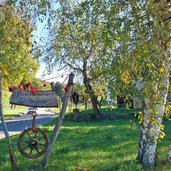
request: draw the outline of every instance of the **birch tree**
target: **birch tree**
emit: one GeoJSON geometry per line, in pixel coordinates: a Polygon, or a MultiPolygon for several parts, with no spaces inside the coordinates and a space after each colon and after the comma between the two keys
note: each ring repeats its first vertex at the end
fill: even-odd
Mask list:
{"type": "Polygon", "coordinates": [[[100,40],[104,43],[110,54],[108,58],[104,59],[104,66],[111,67],[109,74],[110,79],[110,85],[113,81],[116,90],[121,88],[123,83],[127,86],[132,86],[134,91],[133,95],[138,95],[142,102],[142,108],[140,124],[139,146],[137,159],[146,167],[153,168],[156,162],[157,148],[157,142],[159,138],[164,136],[161,130],[162,119],[165,109],[166,102],[168,91],[171,59],[170,52],[170,30],[169,26],[170,22],[170,17],[169,13],[170,5],[170,1],[127,1],[109,1],[105,2],[88,0],[82,7],[82,10],[90,9],[96,18],[104,15],[102,28],[106,28],[100,32],[102,32],[100,40]],[[119,82],[116,80],[122,80],[119,82]]]}
{"type": "Polygon", "coordinates": [[[104,57],[104,53],[103,52],[104,48],[104,44],[100,39],[103,28],[104,29],[102,24],[100,20],[94,16],[93,11],[89,10],[88,5],[86,2],[79,4],[72,2],[71,3],[63,2],[60,7],[57,13],[57,20],[55,21],[54,32],[53,46],[55,50],[55,56],[51,58],[52,63],[57,63],[61,65],[61,67],[71,69],[76,72],[82,75],[84,84],[89,95],[92,103],[93,108],[97,118],[99,117],[100,112],[98,106],[98,101],[94,91],[94,87],[92,85],[92,81],[99,78],[103,73],[103,68],[100,64],[100,59],[104,57]]]}
{"type": "MultiPolygon", "coordinates": [[[[169,83],[169,79],[171,60],[170,42],[169,13],[169,9],[171,4],[167,1],[150,1],[148,3],[149,13],[151,12],[153,20],[153,31],[152,35],[148,41],[143,41],[146,42],[148,46],[146,50],[146,54],[148,55],[147,51],[151,51],[151,59],[148,57],[146,66],[148,73],[144,73],[144,77],[142,81],[138,82],[141,84],[140,92],[143,92],[144,96],[143,100],[142,121],[140,128],[140,136],[139,149],[137,158],[142,162],[144,166],[150,167],[154,167],[156,160],[157,150],[156,152],[157,146],[157,141],[162,134],[161,129],[161,125],[166,103],[168,91],[169,83]]],[[[143,47],[147,47],[144,44],[143,47]]]]}
{"type": "MultiPolygon", "coordinates": [[[[119,48],[114,49],[113,60],[112,62],[114,78],[119,77],[126,85],[130,84],[135,87],[136,93],[141,98],[142,104],[142,110],[140,123],[139,146],[137,159],[147,168],[152,168],[156,165],[157,147],[157,140],[164,135],[161,129],[163,116],[165,109],[168,91],[171,59],[170,52],[170,27],[169,29],[170,18],[169,14],[170,2],[166,1],[128,1],[120,6],[119,7],[120,15],[116,17],[121,20],[121,26],[119,30],[120,34],[119,48]],[[115,68],[117,64],[118,69],[115,68]]],[[[113,26],[109,19],[107,20],[111,23],[111,27],[113,26]]]]}

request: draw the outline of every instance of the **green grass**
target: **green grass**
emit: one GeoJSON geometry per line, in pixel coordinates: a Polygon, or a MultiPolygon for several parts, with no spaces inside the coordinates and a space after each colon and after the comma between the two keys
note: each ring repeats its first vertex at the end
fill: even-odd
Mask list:
{"type": "MultiPolygon", "coordinates": [[[[131,123],[129,119],[118,119],[110,121],[80,122],[76,122],[64,121],[61,128],[59,135],[55,143],[50,159],[48,168],[44,171],[75,171],[80,170],[83,168],[88,171],[136,171],[141,170],[141,165],[137,164],[135,160],[137,154],[138,148],[138,125],[136,120],[130,127],[131,123]]],[[[171,170],[171,164],[167,163],[165,160],[167,156],[167,150],[171,142],[170,126],[171,124],[169,121],[165,121],[165,131],[166,135],[165,139],[159,142],[158,154],[158,164],[155,170],[159,171],[167,171],[171,170]]],[[[17,147],[17,142],[18,136],[13,136],[12,140],[15,150],[16,157],[18,162],[19,171],[27,171],[32,168],[35,171],[42,171],[39,167],[42,157],[35,159],[29,159],[25,158],[18,152],[17,147]]],[[[0,171],[11,171],[9,160],[8,151],[6,140],[0,140],[0,171]]],[[[53,120],[52,122],[42,127],[47,133],[49,138],[53,130],[56,120],[53,120]]]]}
{"type": "Polygon", "coordinates": [[[10,98],[12,94],[12,93],[7,91],[2,91],[2,102],[4,106],[9,106],[10,105],[9,100],[10,102],[10,98]]]}
{"type": "MultiPolygon", "coordinates": [[[[79,123],[69,122],[64,122],[61,132],[58,138],[58,142],[54,149],[54,154],[58,155],[52,155],[52,160],[50,164],[55,166],[57,170],[75,170],[77,166],[88,169],[93,170],[117,170],[120,164],[121,160],[132,160],[135,158],[135,154],[133,152],[136,145],[136,141],[133,141],[131,137],[135,137],[137,133],[136,128],[128,129],[129,121],[117,120],[113,121],[93,122],[85,122],[79,123]],[[123,136],[123,130],[125,130],[125,135],[123,136]],[[129,148],[126,147],[129,146],[129,148]]],[[[49,170],[51,169],[49,166],[49,170]]]]}
{"type": "MultiPolygon", "coordinates": [[[[52,171],[55,170],[61,171],[68,170],[75,170],[76,167],[85,168],[93,170],[113,170],[118,169],[119,165],[125,161],[134,160],[136,156],[137,138],[138,132],[136,128],[128,129],[129,121],[119,120],[114,121],[90,122],[74,123],[76,122],[64,122],[62,127],[58,138],[55,144],[50,160],[49,166],[46,170],[52,171]],[[124,129],[124,135],[122,134],[124,129]],[[133,139],[132,137],[137,137],[133,139]]],[[[16,146],[16,142],[17,138],[16,136],[11,139],[14,143],[16,154],[19,163],[20,170],[27,170],[26,168],[31,166],[35,167],[34,163],[40,162],[41,158],[35,160],[26,159],[17,151],[16,146]]],[[[0,161],[3,161],[4,165],[0,168],[4,171],[10,170],[10,166],[7,154],[8,150],[3,148],[7,146],[1,141],[0,148],[6,151],[6,157],[0,151],[1,155],[0,161]]],[[[50,133],[54,129],[55,120],[48,125],[43,128],[50,133]]]]}
{"type": "Polygon", "coordinates": [[[12,109],[9,107],[4,107],[3,110],[4,115],[5,119],[12,119],[14,117],[20,116],[21,114],[27,111],[27,107],[21,106],[16,106],[15,110],[14,108],[12,109]]]}
{"type": "Polygon", "coordinates": [[[27,111],[27,107],[21,106],[16,106],[16,108],[11,109],[11,104],[9,103],[10,99],[11,93],[6,91],[3,91],[2,94],[2,100],[3,108],[3,112],[5,119],[12,119],[14,117],[20,116],[21,114],[27,111]]]}
{"type": "MultiPolygon", "coordinates": [[[[135,114],[137,114],[138,110],[136,109],[120,108],[113,109],[111,108],[104,108],[100,109],[100,111],[103,116],[104,113],[106,117],[105,118],[107,119],[112,118],[127,119],[134,118],[135,114]]],[[[72,111],[70,114],[70,112],[66,114],[65,118],[66,122],[67,120],[72,121],[90,121],[97,120],[92,110],[88,109],[90,110],[82,110],[78,113],[77,114],[73,114],[72,111]]]]}

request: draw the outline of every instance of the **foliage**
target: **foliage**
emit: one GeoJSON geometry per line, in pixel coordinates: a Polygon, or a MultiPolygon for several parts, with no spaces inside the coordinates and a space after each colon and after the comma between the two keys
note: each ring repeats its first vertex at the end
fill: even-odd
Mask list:
{"type": "MultiPolygon", "coordinates": [[[[102,105],[103,100],[107,98],[107,89],[106,91],[107,87],[105,85],[97,83],[96,81],[92,81],[92,85],[94,92],[94,93],[98,100],[98,104],[99,106],[102,105]]],[[[72,92],[77,92],[79,95],[79,100],[80,102],[85,104],[85,109],[87,109],[87,104],[90,100],[90,97],[84,85],[82,85],[79,83],[75,83],[74,87],[73,88],[72,92]]]]}
{"type": "Polygon", "coordinates": [[[82,101],[84,103],[88,103],[86,102],[90,101],[90,98],[87,92],[86,93],[86,89],[84,85],[80,85],[82,84],[76,82],[73,87],[72,92],[72,93],[77,92],[79,95],[79,100],[82,104],[82,101]]]}
{"type": "Polygon", "coordinates": [[[51,84],[48,82],[42,80],[38,78],[34,78],[31,80],[32,82],[35,86],[36,87],[40,90],[51,90],[51,84]]]}
{"type": "Polygon", "coordinates": [[[62,85],[58,82],[57,82],[52,86],[52,90],[55,91],[58,96],[62,99],[63,99],[64,95],[65,94],[63,88],[62,90],[62,85]]]}
{"type": "Polygon", "coordinates": [[[104,85],[105,82],[102,83],[101,75],[105,73],[99,59],[107,57],[106,56],[103,51],[105,50],[105,45],[101,39],[102,35],[101,34],[105,28],[102,23],[98,21],[88,8],[83,8],[85,7],[84,3],[80,3],[72,1],[68,3],[64,2],[60,2],[60,6],[57,11],[57,15],[53,31],[54,31],[53,47],[55,50],[55,55],[50,57],[48,55],[47,59],[49,59],[53,65],[60,64],[61,68],[66,68],[75,72],[82,75],[83,79],[83,83],[85,84],[86,90],[90,97],[95,113],[99,113],[97,102],[97,96],[95,91],[95,87],[97,87],[93,85],[100,83],[104,85]]]}
{"type": "MultiPolygon", "coordinates": [[[[107,107],[105,108],[100,109],[101,115],[100,121],[101,120],[109,120],[126,119],[130,119],[131,122],[133,122],[134,118],[134,114],[138,112],[137,111],[136,109],[126,109],[120,108],[112,109],[107,107]]],[[[92,121],[96,121],[97,119],[94,115],[94,114],[93,110],[83,110],[76,114],[70,113],[66,114],[64,120],[66,121],[83,122],[92,121]]]]}
{"type": "MultiPolygon", "coordinates": [[[[97,99],[91,86],[93,78],[97,80],[96,84],[101,78],[98,76],[106,77],[107,86],[111,89],[112,95],[114,91],[117,94],[124,91],[124,96],[131,97],[138,94],[143,103],[142,119],[140,123],[142,123],[144,130],[142,137],[147,137],[142,147],[144,152],[148,151],[148,146],[150,141],[154,146],[153,150],[156,149],[156,142],[160,136],[161,122],[159,118],[163,116],[169,83],[168,79],[170,72],[170,64],[171,60],[170,55],[170,2],[166,0],[162,1],[145,1],[115,1],[111,0],[107,1],[97,0],[88,0],[86,1],[60,1],[60,7],[56,10],[56,14],[54,30],[55,36],[52,47],[49,49],[55,49],[55,56],[47,57],[46,62],[54,64],[59,61],[62,68],[66,66],[77,72],[82,74],[84,78],[84,82],[92,100],[92,104],[97,99]]],[[[40,10],[47,4],[40,1],[40,10]]]]}
{"type": "Polygon", "coordinates": [[[86,71],[89,71],[91,76],[97,78],[101,72],[102,68],[99,60],[99,55],[102,56],[102,52],[103,46],[102,42],[100,42],[99,38],[101,34],[101,30],[103,29],[98,21],[92,21],[95,19],[88,9],[85,11],[81,10],[83,6],[78,5],[73,2],[68,3],[64,2],[61,2],[59,10],[57,12],[58,17],[55,23],[54,30],[55,34],[54,41],[54,47],[56,51],[57,56],[60,59],[53,59],[59,61],[63,64],[79,73],[83,73],[83,65],[85,61],[87,65],[86,71]]]}
{"type": "Polygon", "coordinates": [[[10,105],[9,102],[11,94],[10,92],[6,91],[2,91],[3,98],[2,101],[3,106],[9,106],[10,105]]]}
{"type": "Polygon", "coordinates": [[[82,10],[86,10],[91,8],[93,14],[96,19],[100,19],[99,22],[101,21],[101,25],[103,24],[106,30],[102,30],[102,35],[101,39],[104,43],[108,53],[105,50],[105,54],[110,56],[110,58],[105,57],[101,62],[103,61],[104,68],[111,68],[110,72],[105,75],[107,80],[109,78],[109,87],[113,94],[114,92],[118,94],[123,93],[127,95],[132,96],[137,93],[136,91],[135,82],[139,80],[143,75],[143,82],[147,82],[149,85],[152,81],[152,86],[148,87],[143,93],[144,97],[148,93],[153,92],[152,87],[155,86],[155,82],[160,81],[163,76],[167,72],[165,66],[169,61],[166,56],[166,46],[168,42],[169,38],[168,30],[169,28],[169,20],[167,20],[161,24],[161,21],[168,18],[168,13],[167,9],[163,15],[160,9],[167,7],[163,2],[158,3],[154,4],[150,1],[146,1],[142,2],[138,1],[137,2],[131,1],[117,2],[111,1],[105,2],[97,1],[93,1],[89,0],[81,4],[82,6],[82,10]],[[155,9],[159,11],[159,15],[155,14],[155,9]],[[151,89],[147,92],[148,88],[151,89]],[[154,11],[154,14],[150,13],[154,11]],[[162,64],[162,59],[164,61],[162,64]],[[160,59],[157,57],[160,56],[160,59]]]}
{"type": "Polygon", "coordinates": [[[33,93],[39,91],[47,90],[51,90],[52,89],[51,84],[51,83],[44,81],[40,80],[42,79],[37,78],[33,78],[31,79],[30,77],[30,80],[32,81],[28,82],[27,78],[25,78],[21,80],[20,83],[19,83],[16,85],[12,85],[9,87],[9,91],[11,92],[16,88],[18,88],[20,91],[25,90],[31,91],[33,93]]]}
{"type": "Polygon", "coordinates": [[[14,8],[4,3],[4,5],[2,2],[0,9],[0,14],[1,18],[0,21],[1,25],[0,30],[0,53],[1,57],[0,62],[0,68],[2,72],[3,82],[4,87],[11,84],[16,83],[23,79],[27,77],[28,79],[34,77],[36,72],[38,68],[38,66],[36,62],[32,57],[30,53],[31,47],[32,47],[31,40],[31,33],[33,30],[32,28],[27,21],[18,17],[16,13],[14,8]]]}

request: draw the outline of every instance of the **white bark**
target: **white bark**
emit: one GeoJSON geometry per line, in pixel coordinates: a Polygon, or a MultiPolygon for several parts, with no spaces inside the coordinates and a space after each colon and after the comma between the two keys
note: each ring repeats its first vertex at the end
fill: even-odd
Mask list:
{"type": "MultiPolygon", "coordinates": [[[[169,79],[170,63],[165,62],[164,65],[166,69],[166,73],[163,76],[161,80],[162,85],[159,89],[159,85],[156,84],[156,86],[152,88],[152,93],[153,91],[155,96],[156,94],[158,99],[154,98],[156,100],[152,101],[150,100],[152,95],[147,95],[143,103],[143,121],[140,127],[140,138],[138,154],[137,159],[146,167],[150,167],[150,168],[154,167],[154,166],[156,162],[156,157],[157,141],[161,130],[160,129],[164,112],[167,99],[168,90],[169,86],[169,79]]],[[[170,59],[170,55],[165,58],[169,59],[165,61],[167,61],[171,60],[170,59]]],[[[169,157],[171,160],[171,152],[169,152],[169,157]]],[[[146,85],[144,86],[148,86],[150,85],[146,85]]]]}
{"type": "Polygon", "coordinates": [[[168,154],[167,158],[170,163],[171,161],[171,145],[170,145],[168,150],[168,154]]]}
{"type": "MultiPolygon", "coordinates": [[[[169,47],[167,49],[167,53],[170,58],[171,58],[171,42],[170,40],[167,47],[169,47]]],[[[168,151],[168,160],[171,161],[171,146],[170,144],[168,151]]],[[[170,32],[170,38],[171,36],[171,31],[170,32]]],[[[170,25],[170,30],[171,30],[171,26],[170,25]]],[[[171,82],[170,83],[171,85],[171,82]]]]}

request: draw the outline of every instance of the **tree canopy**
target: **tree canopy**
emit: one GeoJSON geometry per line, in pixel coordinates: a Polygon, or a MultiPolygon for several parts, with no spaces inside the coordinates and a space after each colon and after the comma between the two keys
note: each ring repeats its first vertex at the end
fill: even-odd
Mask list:
{"type": "Polygon", "coordinates": [[[35,74],[38,68],[37,62],[34,60],[30,52],[30,51],[32,47],[31,36],[32,38],[31,32],[32,34],[33,29],[29,23],[25,20],[20,18],[16,13],[15,8],[12,7],[4,3],[2,3],[0,7],[0,21],[1,25],[0,28],[0,69],[2,73],[3,83],[3,85],[7,85],[15,83],[17,83],[23,79],[23,78],[27,78],[28,79],[35,76],[35,74]]]}
{"type": "MultiPolygon", "coordinates": [[[[137,96],[141,99],[142,107],[140,129],[140,140],[137,159],[145,166],[150,167],[154,167],[156,160],[156,155],[157,141],[160,137],[162,119],[164,114],[168,91],[171,59],[170,24],[170,1],[166,0],[127,0],[109,0],[105,1],[101,0],[74,1],[59,1],[57,10],[48,11],[49,16],[53,13],[55,17],[49,23],[53,24],[53,37],[51,37],[51,43],[48,49],[48,55],[45,60],[54,66],[57,62],[62,68],[66,68],[82,74],[84,83],[92,102],[95,113],[99,114],[97,103],[97,97],[93,88],[93,79],[97,83],[105,79],[104,83],[111,91],[120,94],[128,94],[128,96],[137,96]]],[[[21,78],[27,73],[32,73],[36,68],[29,54],[30,38],[31,28],[27,21],[20,18],[15,13],[14,8],[5,5],[5,8],[1,8],[0,14],[2,15],[1,20],[0,34],[2,35],[0,41],[1,48],[0,69],[2,70],[3,76],[7,81],[11,82],[13,78],[21,78]],[[13,77],[9,76],[13,73],[13,77]]],[[[30,3],[28,10],[32,10],[32,7],[38,7],[39,15],[46,15],[46,11],[50,8],[53,3],[47,3],[43,0],[30,3]]],[[[19,3],[21,7],[26,5],[27,0],[19,3]]]]}
{"type": "Polygon", "coordinates": [[[115,84],[115,90],[128,90],[128,87],[133,87],[134,94],[140,96],[142,103],[142,121],[140,129],[140,144],[138,158],[145,166],[153,167],[155,163],[155,157],[157,142],[157,140],[160,136],[161,119],[164,113],[168,89],[171,57],[170,56],[170,42],[169,11],[170,3],[166,1],[96,1],[88,0],[75,3],[71,1],[70,3],[61,3],[61,7],[57,14],[59,15],[55,25],[55,48],[57,53],[56,55],[62,63],[78,71],[83,72],[85,85],[87,80],[90,81],[91,75],[96,70],[98,74],[107,70],[103,75],[110,79],[110,84],[115,84]],[[123,83],[126,87],[123,89],[123,83]]]}

